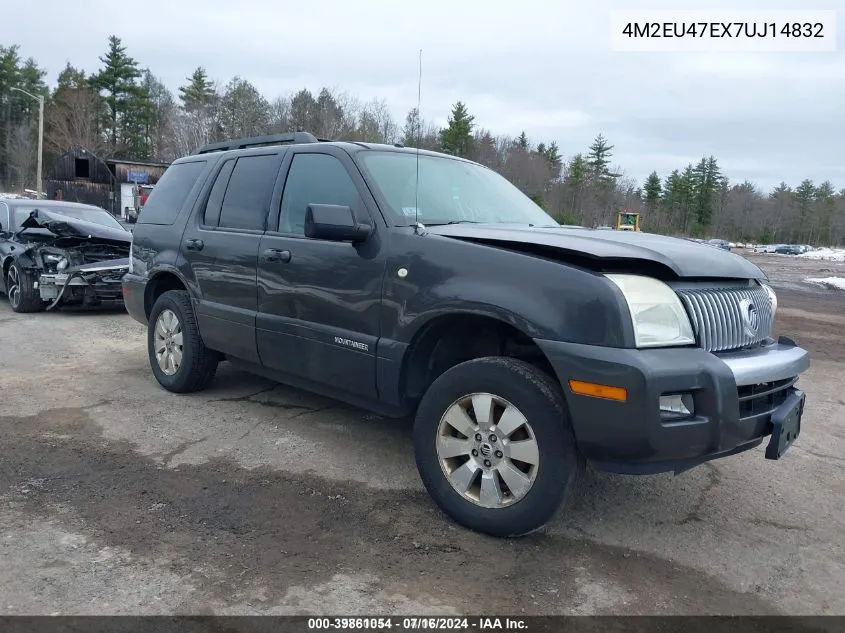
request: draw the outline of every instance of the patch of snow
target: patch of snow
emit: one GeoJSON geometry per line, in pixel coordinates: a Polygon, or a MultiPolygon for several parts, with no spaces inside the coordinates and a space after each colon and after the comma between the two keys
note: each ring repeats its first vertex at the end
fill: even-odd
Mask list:
{"type": "Polygon", "coordinates": [[[845,262],[845,249],[820,248],[815,250],[804,253],[797,256],[802,258],[816,260],[841,262],[845,262]]]}
{"type": "Polygon", "coordinates": [[[845,291],[845,278],[839,277],[830,277],[826,278],[806,278],[804,281],[811,284],[820,285],[835,290],[840,290],[845,291]]]}

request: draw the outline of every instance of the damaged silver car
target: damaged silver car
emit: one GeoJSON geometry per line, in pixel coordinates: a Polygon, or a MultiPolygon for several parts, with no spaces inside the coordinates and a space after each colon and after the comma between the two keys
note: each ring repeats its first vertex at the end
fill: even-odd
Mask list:
{"type": "Polygon", "coordinates": [[[0,288],[8,297],[12,309],[16,312],[34,312],[66,305],[98,306],[123,304],[121,280],[128,268],[131,234],[108,212],[96,206],[70,202],[21,199],[0,199],[0,288]]]}

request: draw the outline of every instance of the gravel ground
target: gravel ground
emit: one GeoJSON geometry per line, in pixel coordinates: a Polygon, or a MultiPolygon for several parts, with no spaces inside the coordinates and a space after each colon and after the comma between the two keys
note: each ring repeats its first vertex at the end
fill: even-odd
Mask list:
{"type": "Polygon", "coordinates": [[[459,529],[441,514],[426,495],[414,469],[409,424],[384,419],[221,366],[212,388],[201,394],[177,397],[158,388],[147,365],[144,328],[121,312],[16,314],[0,299],[0,341],[4,350],[0,394],[0,614],[357,614],[466,613],[533,614],[845,614],[845,475],[845,397],[842,391],[844,295],[799,284],[804,277],[843,274],[820,271],[843,265],[764,255],[752,256],[781,289],[777,331],[790,334],[812,351],[812,367],[800,382],[809,396],[802,435],[782,462],[764,461],[762,448],[672,476],[629,477],[589,473],[573,503],[544,532],[519,540],[496,540],[459,529]]]}

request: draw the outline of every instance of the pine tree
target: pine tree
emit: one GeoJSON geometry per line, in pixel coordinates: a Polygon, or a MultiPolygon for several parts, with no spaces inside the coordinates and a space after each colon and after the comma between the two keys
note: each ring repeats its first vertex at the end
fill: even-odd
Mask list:
{"type": "Polygon", "coordinates": [[[470,115],[466,107],[461,101],[454,103],[447,127],[440,132],[442,150],[447,153],[462,157],[469,157],[473,151],[473,137],[472,132],[474,125],[474,116],[470,115]]]}
{"type": "Polygon", "coordinates": [[[653,171],[647,178],[643,186],[642,192],[647,210],[654,211],[659,205],[663,192],[661,180],[657,172],[653,171]]]}
{"type": "Polygon", "coordinates": [[[698,232],[703,234],[709,227],[719,201],[719,191],[722,177],[715,157],[711,156],[702,158],[692,170],[691,187],[692,207],[698,232]]]}
{"type": "Polygon", "coordinates": [[[418,109],[415,107],[408,112],[403,130],[401,143],[406,147],[417,147],[420,141],[421,131],[421,124],[418,109]]]}
{"type": "Polygon", "coordinates": [[[68,62],[63,70],[57,75],[57,92],[65,88],[70,89],[81,89],[89,87],[90,83],[88,78],[84,70],[75,68],[68,62]]]}
{"type": "Polygon", "coordinates": [[[613,185],[619,174],[611,173],[610,168],[610,160],[614,146],[608,144],[607,139],[600,133],[594,140],[590,146],[587,156],[587,164],[589,168],[591,178],[595,184],[601,187],[608,187],[613,185]]]}
{"type": "Polygon", "coordinates": [[[137,145],[135,136],[139,125],[138,118],[144,116],[149,108],[143,103],[144,94],[137,82],[141,75],[137,62],[126,53],[126,49],[117,36],[111,35],[108,40],[109,46],[107,53],[98,59],[105,65],[92,79],[92,83],[99,92],[104,93],[103,100],[105,105],[102,117],[102,128],[108,140],[108,153],[115,154],[122,150],[131,152],[133,148],[120,146],[137,145]]]}
{"type": "Polygon", "coordinates": [[[216,95],[213,83],[208,77],[204,68],[200,66],[196,68],[192,74],[188,79],[188,84],[179,87],[179,97],[182,103],[185,112],[190,113],[202,112],[211,106],[216,95]]]}
{"type": "Polygon", "coordinates": [[[21,59],[18,45],[6,46],[0,45],[0,126],[0,184],[16,179],[20,183],[27,182],[34,183],[35,168],[30,169],[30,163],[34,164],[37,159],[34,139],[37,134],[38,103],[27,95],[11,90],[12,86],[24,90],[34,95],[47,95],[48,91],[44,81],[47,72],[39,67],[33,58],[21,59]]]}
{"type": "Polygon", "coordinates": [[[562,158],[560,154],[559,148],[556,142],[552,141],[549,145],[546,150],[546,157],[552,165],[556,166],[559,170],[562,164],[562,158]]]}
{"type": "Polygon", "coordinates": [[[538,144],[536,152],[546,160],[554,173],[553,180],[558,180],[559,178],[562,167],[562,161],[557,144],[553,141],[547,146],[543,143],[538,144]]]}
{"type": "Polygon", "coordinates": [[[586,158],[580,153],[574,156],[569,163],[566,176],[564,182],[570,193],[569,207],[572,213],[578,217],[581,213],[581,208],[583,191],[588,181],[590,169],[586,158]]]}

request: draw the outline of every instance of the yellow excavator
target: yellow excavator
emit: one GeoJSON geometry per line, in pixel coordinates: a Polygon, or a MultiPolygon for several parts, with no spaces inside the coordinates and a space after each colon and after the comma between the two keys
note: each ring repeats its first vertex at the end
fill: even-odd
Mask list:
{"type": "Polygon", "coordinates": [[[617,217],[616,230],[625,231],[641,231],[640,222],[640,215],[639,213],[624,211],[619,211],[617,217]]]}

